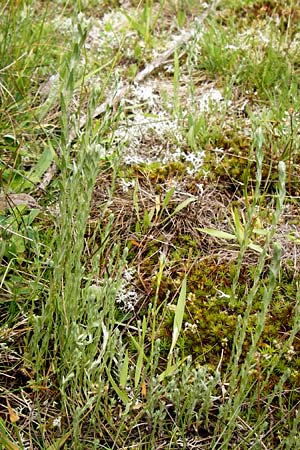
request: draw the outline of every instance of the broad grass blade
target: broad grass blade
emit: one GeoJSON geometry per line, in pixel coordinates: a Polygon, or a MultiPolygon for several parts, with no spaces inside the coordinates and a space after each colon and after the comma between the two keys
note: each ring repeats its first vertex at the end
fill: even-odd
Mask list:
{"type": "Polygon", "coordinates": [[[182,326],[183,319],[186,301],[186,299],[187,277],[185,276],[183,280],[178,300],[176,307],[174,321],[173,326],[172,341],[170,350],[169,355],[169,362],[170,364],[170,359],[178,339],[182,326]]]}

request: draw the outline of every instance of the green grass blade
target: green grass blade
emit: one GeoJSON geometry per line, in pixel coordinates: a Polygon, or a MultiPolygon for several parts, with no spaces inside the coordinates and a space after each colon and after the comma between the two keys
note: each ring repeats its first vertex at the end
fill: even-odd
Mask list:
{"type": "Polygon", "coordinates": [[[197,228],[198,231],[208,234],[208,235],[222,239],[232,240],[236,240],[237,238],[235,235],[230,233],[219,230],[214,229],[210,228],[197,228]]]}
{"type": "Polygon", "coordinates": [[[174,320],[173,327],[172,340],[171,347],[169,353],[169,362],[170,364],[172,354],[176,345],[178,338],[182,328],[182,325],[184,314],[186,302],[187,279],[186,275],[183,280],[178,300],[176,307],[174,320]]]}
{"type": "Polygon", "coordinates": [[[169,203],[171,198],[173,195],[175,191],[175,187],[172,187],[166,194],[163,200],[160,215],[161,215],[164,210],[165,210],[169,203]]]}
{"type": "Polygon", "coordinates": [[[232,215],[234,223],[234,228],[235,234],[240,245],[242,245],[243,242],[245,238],[245,231],[240,219],[237,207],[232,210],[232,215]]]}
{"type": "Polygon", "coordinates": [[[129,358],[128,354],[128,350],[126,350],[126,353],[125,353],[123,365],[120,374],[120,387],[123,389],[125,389],[127,382],[128,376],[129,358]]]}
{"type": "Polygon", "coordinates": [[[141,343],[139,347],[137,363],[136,362],[135,376],[134,381],[135,389],[139,384],[140,380],[143,366],[144,356],[144,345],[145,337],[147,326],[147,321],[145,317],[143,318],[142,329],[142,335],[140,339],[141,343]]]}
{"type": "Polygon", "coordinates": [[[124,390],[120,389],[114,380],[107,367],[106,371],[107,375],[107,376],[113,388],[121,401],[126,405],[130,403],[130,399],[129,398],[124,390]]]}
{"type": "Polygon", "coordinates": [[[185,208],[191,203],[195,201],[196,201],[196,197],[189,197],[186,199],[177,206],[172,213],[171,216],[173,216],[175,215],[183,209],[185,208]]]}

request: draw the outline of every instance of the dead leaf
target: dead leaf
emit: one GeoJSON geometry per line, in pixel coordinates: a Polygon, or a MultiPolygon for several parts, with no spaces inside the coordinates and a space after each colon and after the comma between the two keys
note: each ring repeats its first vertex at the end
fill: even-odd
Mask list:
{"type": "Polygon", "coordinates": [[[144,380],[141,385],[141,393],[143,398],[146,398],[147,394],[147,386],[144,380]]]}
{"type": "Polygon", "coordinates": [[[9,416],[11,423],[16,423],[19,419],[19,417],[15,411],[14,411],[9,402],[8,399],[6,399],[7,403],[8,413],[9,411],[9,416]]]}

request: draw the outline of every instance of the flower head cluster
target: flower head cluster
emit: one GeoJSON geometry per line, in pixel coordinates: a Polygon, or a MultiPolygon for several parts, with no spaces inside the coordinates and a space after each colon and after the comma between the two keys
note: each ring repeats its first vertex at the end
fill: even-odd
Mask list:
{"type": "Polygon", "coordinates": [[[134,310],[139,298],[137,293],[135,289],[134,282],[135,268],[126,268],[123,274],[122,283],[117,295],[116,301],[126,312],[134,310]]]}

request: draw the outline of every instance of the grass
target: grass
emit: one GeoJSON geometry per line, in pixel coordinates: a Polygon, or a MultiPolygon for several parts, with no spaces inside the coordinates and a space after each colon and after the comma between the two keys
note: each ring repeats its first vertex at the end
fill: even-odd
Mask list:
{"type": "Polygon", "coordinates": [[[54,11],[50,2],[8,1],[1,7],[0,128],[0,302],[1,387],[0,448],[10,449],[164,449],[181,448],[296,449],[299,432],[300,347],[299,230],[299,106],[298,83],[299,74],[298,3],[293,1],[194,2],[129,2],[123,7],[114,1],[58,2],[54,11]],[[146,77],[134,78],[192,26],[196,30],[146,77]]]}

